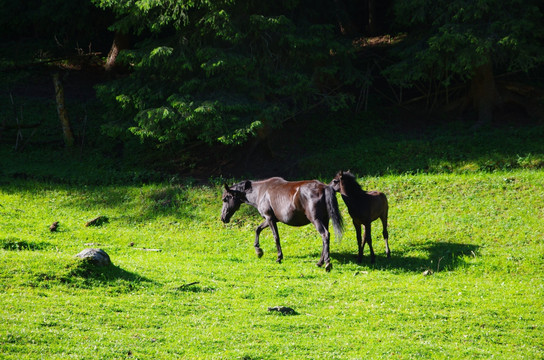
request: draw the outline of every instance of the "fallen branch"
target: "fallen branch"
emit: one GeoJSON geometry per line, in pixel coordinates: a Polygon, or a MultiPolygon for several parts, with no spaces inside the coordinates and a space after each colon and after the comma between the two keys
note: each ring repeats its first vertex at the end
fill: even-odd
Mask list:
{"type": "Polygon", "coordinates": [[[51,232],[53,232],[57,231],[59,225],[59,221],[56,221],[52,223],[49,228],[51,232]]]}
{"type": "Polygon", "coordinates": [[[189,287],[190,286],[199,284],[198,280],[197,282],[193,282],[185,284],[182,285],[176,288],[176,290],[181,291],[179,290],[183,290],[189,287]]]}
{"type": "Polygon", "coordinates": [[[97,58],[99,59],[102,54],[101,52],[88,52],[90,53],[83,54],[60,57],[55,58],[24,63],[18,63],[14,65],[4,67],[3,71],[7,72],[9,71],[32,70],[33,68],[51,64],[56,63],[59,65],[66,62],[75,63],[73,62],[80,63],[85,61],[89,62],[88,61],[93,58],[97,58]]]}
{"type": "Polygon", "coordinates": [[[99,226],[105,223],[108,223],[109,221],[109,220],[107,216],[99,216],[87,222],[86,223],[85,225],[86,227],[91,226],[99,226]]]}

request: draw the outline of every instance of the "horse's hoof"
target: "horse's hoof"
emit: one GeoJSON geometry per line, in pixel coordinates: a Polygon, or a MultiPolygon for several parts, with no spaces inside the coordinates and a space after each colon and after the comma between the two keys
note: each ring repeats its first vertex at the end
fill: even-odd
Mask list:
{"type": "Polygon", "coordinates": [[[275,261],[279,264],[281,264],[282,260],[282,259],[279,258],[275,261]]]}
{"type": "Polygon", "coordinates": [[[323,262],[320,261],[316,263],[316,266],[321,267],[323,266],[323,262]]]}
{"type": "Polygon", "coordinates": [[[332,269],[332,262],[331,264],[330,262],[325,265],[325,270],[326,272],[330,272],[332,269]]]}
{"type": "Polygon", "coordinates": [[[256,253],[259,259],[260,258],[262,257],[264,253],[262,249],[260,248],[255,248],[256,253]]]}

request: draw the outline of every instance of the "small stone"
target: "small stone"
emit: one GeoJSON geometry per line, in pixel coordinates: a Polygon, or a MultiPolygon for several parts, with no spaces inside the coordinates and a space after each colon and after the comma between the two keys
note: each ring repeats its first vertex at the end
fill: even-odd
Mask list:
{"type": "Polygon", "coordinates": [[[87,260],[99,266],[106,266],[111,265],[111,261],[109,256],[106,252],[101,249],[91,248],[87,248],[82,251],[75,256],[84,260],[87,260]]]}

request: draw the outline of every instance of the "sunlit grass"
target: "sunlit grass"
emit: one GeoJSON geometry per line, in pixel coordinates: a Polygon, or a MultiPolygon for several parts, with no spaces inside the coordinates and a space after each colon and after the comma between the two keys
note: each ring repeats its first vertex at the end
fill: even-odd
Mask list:
{"type": "Polygon", "coordinates": [[[256,212],[244,206],[227,226],[220,223],[220,186],[200,187],[170,184],[159,184],[103,187],[47,184],[30,181],[9,181],[0,188],[0,331],[0,351],[6,359],[127,358],[351,359],[374,358],[540,358],[544,356],[544,318],[541,309],[544,305],[544,172],[536,171],[426,175],[393,175],[360,179],[364,188],[385,191],[390,201],[390,240],[392,259],[385,257],[380,223],[374,223],[373,240],[378,262],[372,266],[367,255],[361,265],[356,263],[355,237],[343,201],[339,202],[347,224],[343,242],[332,241],[333,272],[329,273],[315,266],[321,249],[319,236],[311,226],[299,228],[279,226],[285,258],[282,265],[275,263],[275,246],[269,229],[262,233],[263,258],[258,259],[253,251],[254,227],[260,222],[256,212]],[[85,247],[100,247],[110,254],[114,265],[109,268],[88,268],[73,257],[85,247]],[[284,316],[268,312],[268,307],[280,305],[294,307],[297,315],[284,316]],[[109,222],[99,227],[84,227],[85,222],[99,215],[108,216],[109,222]],[[49,224],[59,220],[58,232],[49,232],[49,224]]]}

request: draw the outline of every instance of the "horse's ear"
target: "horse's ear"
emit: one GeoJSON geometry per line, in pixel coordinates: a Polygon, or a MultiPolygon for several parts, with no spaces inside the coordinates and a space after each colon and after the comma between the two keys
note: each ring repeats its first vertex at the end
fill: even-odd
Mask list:
{"type": "Polygon", "coordinates": [[[230,189],[226,183],[224,183],[224,187],[227,192],[230,192],[230,189]]]}
{"type": "Polygon", "coordinates": [[[246,181],[244,185],[244,190],[246,190],[246,191],[251,189],[252,188],[252,184],[250,180],[246,180],[246,181]]]}

